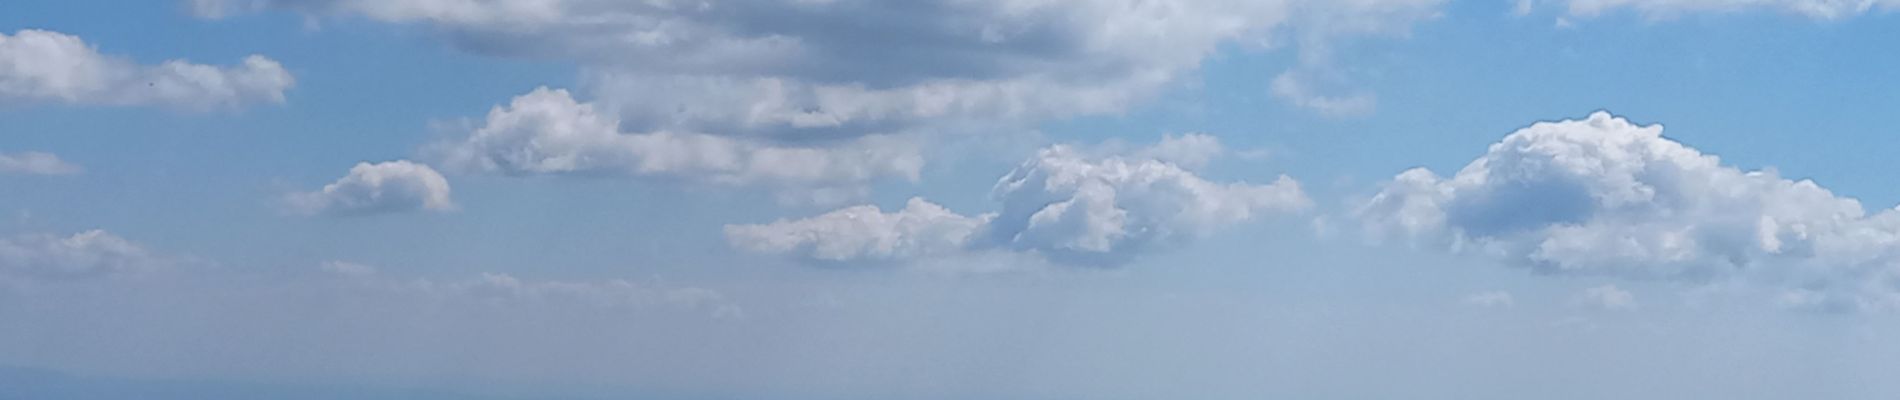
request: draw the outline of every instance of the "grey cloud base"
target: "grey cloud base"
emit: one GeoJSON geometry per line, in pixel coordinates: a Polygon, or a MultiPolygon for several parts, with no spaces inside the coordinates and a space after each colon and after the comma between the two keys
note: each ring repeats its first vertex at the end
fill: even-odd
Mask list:
{"type": "Polygon", "coordinates": [[[1721,163],[1720,159],[1661,136],[1662,126],[1636,124],[1603,111],[1584,119],[1539,123],[1512,133],[1454,175],[1446,178],[1424,169],[1408,170],[1385,184],[1383,189],[1354,212],[1372,239],[1405,241],[1491,257],[1545,274],[1674,280],[1716,286],[1733,284],[1770,290],[1785,306],[1832,309],[1889,309],[1900,307],[1900,211],[1883,209],[1870,213],[1855,199],[1838,196],[1810,181],[1784,179],[1772,171],[1744,171],[1721,163]]]}

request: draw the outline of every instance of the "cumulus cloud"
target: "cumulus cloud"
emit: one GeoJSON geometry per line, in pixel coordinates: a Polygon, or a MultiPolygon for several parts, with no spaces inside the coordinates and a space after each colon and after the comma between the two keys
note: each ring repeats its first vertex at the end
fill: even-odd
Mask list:
{"type": "Polygon", "coordinates": [[[876,178],[889,177],[915,180],[923,163],[918,144],[905,138],[880,135],[849,139],[829,146],[783,146],[756,140],[687,132],[661,131],[641,133],[621,132],[622,121],[613,112],[600,110],[593,103],[577,102],[566,90],[540,88],[515,98],[509,105],[493,108],[484,123],[464,137],[440,144],[432,150],[451,168],[467,171],[511,175],[540,174],[669,178],[729,184],[760,184],[789,189],[801,189],[814,196],[850,197],[857,187],[876,178]]]}
{"type": "Polygon", "coordinates": [[[440,212],[452,211],[457,208],[451,199],[451,190],[446,178],[429,166],[404,160],[372,164],[366,162],[355,165],[348,175],[316,191],[290,194],[286,199],[290,207],[296,211],[307,214],[360,215],[415,211],[422,210],[440,212]]]}
{"type": "MultiPolygon", "coordinates": [[[[802,220],[783,220],[770,224],[728,226],[728,238],[736,247],[759,252],[785,254],[822,261],[901,261],[978,251],[1005,251],[1031,255],[1066,264],[1110,266],[1120,264],[1143,252],[1174,246],[1264,214],[1302,210],[1311,204],[1296,181],[1284,176],[1268,185],[1211,182],[1176,164],[1150,157],[1090,155],[1067,145],[1047,147],[999,180],[992,193],[1002,209],[997,213],[971,217],[957,214],[921,199],[914,199],[902,210],[886,214],[873,206],[857,206],[802,220]]],[[[1154,154],[1165,146],[1133,152],[1154,154]]]]}
{"type": "Polygon", "coordinates": [[[294,85],[294,78],[278,62],[259,55],[247,56],[236,66],[217,66],[192,63],[184,60],[171,60],[155,65],[142,65],[125,58],[102,54],[78,37],[57,32],[27,29],[8,35],[0,32],[0,102],[44,102],[70,104],[128,106],[159,106],[198,111],[235,108],[256,103],[280,103],[284,101],[283,93],[294,85]]]}
{"type": "Polygon", "coordinates": [[[24,152],[22,153],[0,153],[0,174],[51,175],[72,175],[81,173],[85,170],[77,165],[70,163],[51,153],[37,152],[24,152]]]}
{"type": "Polygon", "coordinates": [[[1544,274],[1609,276],[1633,279],[1666,279],[1700,283],[1744,280],[1798,293],[1795,297],[1855,308],[1887,308],[1900,304],[1900,212],[1889,209],[1870,214],[1855,199],[1837,196],[1811,181],[1785,179],[1774,170],[1746,171],[1721,164],[1720,159],[1663,137],[1661,125],[1640,125],[1602,111],[1583,119],[1538,123],[1509,135],[1450,178],[1421,168],[1403,172],[1354,212],[1373,238],[1396,239],[1491,257],[1544,274]]]}
{"type": "Polygon", "coordinates": [[[67,236],[44,234],[31,234],[0,238],[0,277],[15,280],[70,280],[98,278],[139,273],[163,266],[166,261],[137,244],[101,230],[91,230],[67,236]]]}
{"type": "Polygon", "coordinates": [[[640,2],[573,0],[445,1],[439,0],[191,0],[188,4],[202,17],[216,18],[267,10],[287,10],[318,16],[355,16],[383,22],[425,25],[436,29],[450,44],[471,52],[503,56],[567,60],[580,64],[586,91],[619,114],[627,130],[700,132],[725,136],[770,137],[778,141],[823,142],[845,137],[913,131],[994,131],[993,126],[1021,127],[1052,118],[1119,112],[1152,97],[1194,70],[1224,44],[1248,48],[1311,47],[1343,37],[1400,32],[1436,14],[1443,0],[1274,0],[1050,1],[976,0],[885,1],[640,2]]]}
{"type": "Polygon", "coordinates": [[[1878,10],[1885,11],[1900,8],[1900,1],[1892,0],[1568,0],[1568,12],[1573,15],[1590,17],[1621,9],[1628,9],[1652,18],[1667,18],[1689,13],[1708,12],[1732,12],[1756,10],[1764,10],[1793,13],[1816,19],[1827,20],[1851,17],[1878,10]]]}

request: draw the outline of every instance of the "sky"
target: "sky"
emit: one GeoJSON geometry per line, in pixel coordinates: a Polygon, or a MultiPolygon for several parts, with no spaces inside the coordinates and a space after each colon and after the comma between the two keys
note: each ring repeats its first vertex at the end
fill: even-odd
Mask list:
{"type": "Polygon", "coordinates": [[[1900,349],[1900,190],[1889,180],[1900,133],[1889,117],[1900,104],[1900,3],[1892,0],[956,0],[946,1],[266,0],[96,1],[14,0],[0,6],[0,328],[0,399],[232,398],[617,399],[1058,399],[1231,398],[1446,399],[1895,398],[1900,387],[1888,374],[1900,349]]]}

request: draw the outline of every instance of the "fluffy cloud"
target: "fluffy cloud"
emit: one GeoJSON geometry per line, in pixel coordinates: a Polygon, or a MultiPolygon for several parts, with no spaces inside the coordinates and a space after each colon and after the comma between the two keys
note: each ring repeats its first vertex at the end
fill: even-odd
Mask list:
{"type": "Polygon", "coordinates": [[[66,236],[37,234],[0,238],[0,278],[27,280],[67,280],[105,277],[143,272],[163,265],[165,261],[139,245],[101,230],[93,230],[66,236]]]}
{"type": "Polygon", "coordinates": [[[318,191],[291,194],[286,200],[294,210],[308,214],[358,215],[424,210],[440,212],[451,211],[457,208],[451,199],[451,189],[446,179],[431,167],[405,160],[372,164],[366,162],[355,165],[348,175],[318,191]]]}
{"type": "Polygon", "coordinates": [[[917,144],[903,138],[880,135],[854,138],[825,147],[775,145],[758,140],[675,131],[640,133],[621,132],[622,121],[612,112],[598,110],[595,104],[577,102],[567,91],[539,88],[491,111],[484,124],[465,136],[432,149],[453,169],[513,175],[546,174],[629,176],[685,179],[730,184],[762,184],[784,188],[813,188],[848,191],[879,177],[898,177],[915,180],[923,163],[917,144]]]}
{"type": "Polygon", "coordinates": [[[287,10],[318,16],[348,16],[433,27],[453,46],[481,54],[573,61],[581,65],[583,91],[619,115],[622,128],[634,132],[694,132],[733,137],[765,137],[779,143],[833,143],[840,138],[904,132],[988,132],[1017,130],[1051,118],[1120,112],[1151,97],[1186,76],[1222,46],[1316,48],[1345,37],[1404,32],[1415,22],[1433,17],[1444,0],[1160,0],[1021,1],[1017,0],[843,1],[772,1],[722,2],[568,0],[191,0],[188,4],[202,17],[216,18],[267,10],[287,10]]]}
{"type": "Polygon", "coordinates": [[[1876,10],[1891,10],[1900,7],[1900,1],[1890,0],[1567,0],[1568,12],[1573,15],[1589,17],[1620,9],[1629,9],[1650,17],[1667,17],[1696,12],[1731,12],[1753,10],[1768,10],[1794,13],[1816,19],[1839,19],[1863,14],[1876,10]]]}
{"type": "Polygon", "coordinates": [[[74,104],[133,106],[160,106],[199,111],[235,108],[254,103],[281,103],[284,99],[283,92],[294,85],[294,79],[278,62],[259,55],[248,56],[237,66],[213,66],[172,59],[156,65],[141,65],[124,58],[104,55],[78,37],[55,32],[29,29],[10,35],[0,32],[0,102],[50,102],[74,104]]]}
{"type": "Polygon", "coordinates": [[[1444,178],[1422,168],[1399,174],[1355,213],[1374,238],[1395,238],[1484,255],[1546,274],[1611,276],[1635,279],[1668,279],[1704,283],[1739,281],[1760,283],[1828,307],[1885,308],[1900,305],[1900,212],[1885,209],[1870,215],[1856,200],[1838,196],[1810,181],[1782,179],[1775,171],[1744,171],[1720,164],[1720,160],[1661,136],[1662,126],[1636,124],[1600,111],[1585,119],[1538,123],[1510,134],[1452,177],[1444,178]]]}
{"type": "Polygon", "coordinates": [[[25,152],[23,153],[0,153],[0,174],[53,175],[69,175],[78,174],[84,171],[82,167],[68,162],[53,154],[40,152],[25,152]]]}
{"type": "MultiPolygon", "coordinates": [[[[1301,210],[1310,204],[1297,183],[1284,175],[1270,185],[1212,183],[1177,164],[1150,157],[1095,156],[1066,145],[1045,148],[999,181],[992,194],[1001,205],[1000,213],[972,217],[958,215],[921,199],[914,199],[902,210],[886,214],[874,206],[853,207],[802,220],[782,220],[771,224],[728,226],[728,239],[738,248],[761,252],[786,254],[823,261],[901,261],[969,252],[998,250],[1034,255],[1061,263],[1110,266],[1120,264],[1142,252],[1176,245],[1267,213],[1301,210]]],[[[1172,152],[1163,146],[1134,152],[1154,154],[1172,152]]],[[[1188,140],[1212,140],[1208,136],[1188,140]]]]}

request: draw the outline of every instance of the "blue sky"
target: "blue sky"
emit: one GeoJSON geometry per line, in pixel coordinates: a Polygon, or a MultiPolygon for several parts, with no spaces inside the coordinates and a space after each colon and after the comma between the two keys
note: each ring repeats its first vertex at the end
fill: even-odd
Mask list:
{"type": "Polygon", "coordinates": [[[1684,398],[1891,398],[1900,388],[1882,374],[1900,348],[1884,339],[1900,333],[1900,190],[1889,184],[1886,150],[1900,146],[1888,114],[1900,103],[1897,3],[1889,0],[1425,0],[1285,1],[613,2],[589,0],[204,0],[135,2],[20,0],[0,7],[0,321],[0,383],[0,398],[244,398],[284,396],[414,398],[1684,398]]]}

